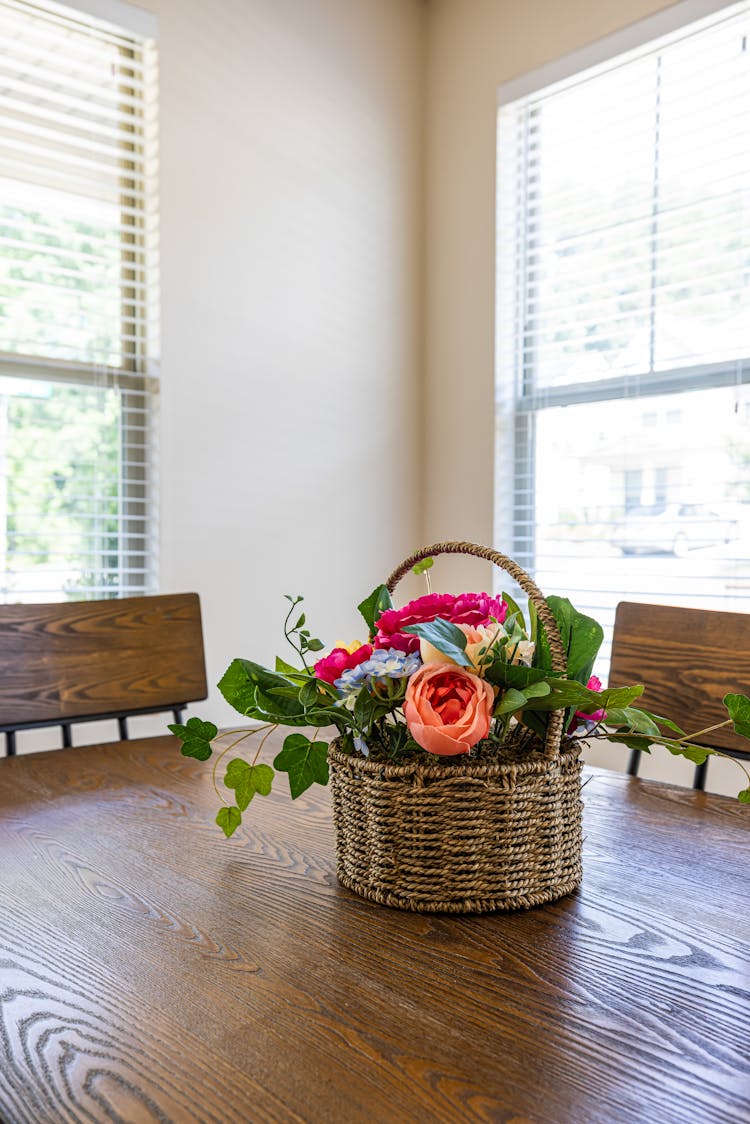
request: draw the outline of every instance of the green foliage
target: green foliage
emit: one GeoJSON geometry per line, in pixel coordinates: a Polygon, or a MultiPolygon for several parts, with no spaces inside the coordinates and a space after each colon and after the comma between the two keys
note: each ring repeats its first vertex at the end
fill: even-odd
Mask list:
{"type": "Polygon", "coordinates": [[[222,829],[226,837],[230,837],[241,823],[241,813],[238,807],[230,806],[225,806],[220,809],[216,817],[216,822],[222,829]]]}
{"type": "MultiPolygon", "coordinates": [[[[567,662],[566,676],[585,685],[591,676],[596,658],[603,640],[603,631],[600,625],[592,618],[577,611],[567,598],[553,596],[546,598],[559,629],[567,662]]],[[[548,639],[542,626],[538,631],[538,640],[534,665],[552,670],[552,657],[548,639]]]]}
{"type": "Polygon", "coordinates": [[[302,602],[303,598],[298,594],[295,598],[288,594],[284,596],[290,601],[291,605],[284,623],[284,634],[286,639],[299,655],[306,669],[307,667],[305,656],[309,653],[315,653],[323,650],[324,644],[320,639],[311,637],[310,631],[303,627],[306,623],[306,616],[304,612],[300,614],[295,624],[291,627],[289,622],[296,606],[302,602]]]}
{"type": "Polygon", "coordinates": [[[275,772],[268,765],[262,764],[251,765],[239,758],[235,758],[228,763],[224,782],[227,787],[234,790],[237,804],[240,811],[244,811],[247,807],[255,794],[266,795],[270,793],[275,772]]]}
{"type": "Polygon", "coordinates": [[[547,681],[529,683],[525,688],[521,689],[510,687],[502,693],[494,712],[495,715],[504,715],[525,709],[531,700],[540,700],[551,694],[551,688],[547,681]]]}
{"type": "Polygon", "coordinates": [[[417,636],[427,641],[457,664],[468,668],[472,666],[465,653],[466,641],[466,636],[457,626],[442,618],[437,618],[432,621],[404,627],[403,631],[417,636]]]}
{"type": "Polygon", "coordinates": [[[196,717],[190,717],[185,725],[171,724],[167,728],[182,741],[181,754],[200,760],[207,760],[212,754],[211,742],[218,735],[218,729],[214,724],[196,717]]]}
{"type": "Polygon", "coordinates": [[[586,714],[602,709],[628,707],[632,701],[643,693],[643,687],[639,685],[626,688],[615,688],[597,692],[591,691],[576,681],[551,677],[546,681],[550,687],[549,694],[538,698],[530,697],[528,704],[528,708],[539,711],[550,711],[571,708],[586,714]]]}
{"type": "Polygon", "coordinates": [[[750,698],[743,694],[727,694],[723,700],[735,730],[738,734],[750,738],[750,698]]]}
{"type": "MultiPolygon", "coordinates": [[[[290,605],[283,629],[302,659],[301,669],[277,657],[274,671],[248,659],[234,659],[219,683],[224,698],[246,718],[264,723],[260,731],[278,726],[315,728],[312,738],[300,730],[288,734],[271,767],[234,758],[227,764],[224,782],[237,801],[220,809],[215,822],[231,837],[255,795],[270,795],[275,771],[287,774],[291,798],[296,799],[312,785],[329,783],[328,742],[318,739],[319,730],[334,725],[348,751],[370,753],[377,760],[395,760],[424,752],[412,736],[403,712],[408,676],[402,672],[406,656],[388,656],[381,672],[368,670],[363,682],[355,674],[342,692],[315,675],[304,659],[320,643],[309,636],[300,596],[286,595],[290,605]]],[[[649,712],[634,704],[644,690],[640,685],[593,691],[587,687],[603,634],[597,622],[578,612],[566,598],[548,598],[560,630],[567,659],[566,673],[552,670],[549,644],[530,605],[532,635],[536,628],[537,644],[532,667],[514,659],[529,658],[524,619],[519,606],[505,593],[508,612],[502,625],[496,623],[485,646],[470,649],[481,674],[498,690],[490,729],[479,749],[500,751],[515,719],[543,740],[551,712],[562,712],[566,731],[575,712],[584,717],[604,710],[605,718],[587,723],[585,738],[600,736],[647,753],[654,743],[699,765],[714,751],[696,742],[707,730],[688,736],[673,720],[649,712]]],[[[466,654],[466,634],[449,620],[441,618],[405,627],[405,631],[429,642],[457,669],[475,667],[466,654]]],[[[183,753],[205,761],[211,755],[216,726],[192,717],[185,726],[172,725],[168,728],[181,739],[183,753]]],[[[724,700],[729,717],[723,725],[733,724],[738,733],[750,737],[750,697],[729,693],[724,700]]],[[[371,633],[380,614],[392,604],[386,586],[379,586],[359,607],[371,633]]],[[[750,803],[750,785],[739,794],[741,803],[750,803]]],[[[224,752],[255,731],[244,732],[224,752]]]]}
{"type": "Polygon", "coordinates": [[[378,585],[367,598],[358,605],[358,609],[367,625],[369,636],[373,636],[376,630],[375,623],[381,614],[388,609],[392,608],[392,601],[390,593],[385,585],[378,585]]]}
{"type": "Polygon", "coordinates": [[[282,750],[276,757],[273,762],[275,770],[288,773],[291,798],[295,799],[315,783],[327,785],[329,777],[329,769],[327,759],[327,742],[314,742],[301,733],[287,735],[282,750]]]}
{"type": "Polygon", "coordinates": [[[427,557],[416,563],[412,568],[413,573],[418,576],[431,568],[434,564],[434,559],[431,557],[427,557]]]}

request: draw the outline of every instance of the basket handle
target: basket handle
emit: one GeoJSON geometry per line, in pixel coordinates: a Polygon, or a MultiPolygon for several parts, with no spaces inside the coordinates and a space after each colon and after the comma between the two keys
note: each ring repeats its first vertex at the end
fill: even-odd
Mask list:
{"type": "MultiPolygon", "coordinates": [[[[464,554],[478,557],[493,563],[513,577],[533,603],[548,640],[552,662],[552,671],[565,676],[567,664],[559,629],[553,613],[536,583],[517,563],[501,553],[474,543],[449,541],[437,543],[414,552],[392,572],[385,585],[391,594],[400,580],[421,560],[441,554],[464,554]]],[[[545,756],[552,757],[558,753],[563,735],[564,708],[550,713],[544,747],[545,756]]]]}

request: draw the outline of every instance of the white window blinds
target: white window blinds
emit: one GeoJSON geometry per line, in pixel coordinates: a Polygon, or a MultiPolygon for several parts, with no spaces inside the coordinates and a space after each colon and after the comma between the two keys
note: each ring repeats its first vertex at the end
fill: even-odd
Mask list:
{"type": "Polygon", "coordinates": [[[155,450],[153,431],[158,353],[155,72],[155,43],[56,4],[0,0],[0,355],[0,600],[40,600],[149,591],[155,586],[155,450]]]}
{"type": "Polygon", "coordinates": [[[565,594],[610,627],[618,600],[628,599],[723,608],[750,606],[750,7],[744,2],[647,46],[500,108],[498,129],[497,540],[535,573],[542,589],[565,594]]]}

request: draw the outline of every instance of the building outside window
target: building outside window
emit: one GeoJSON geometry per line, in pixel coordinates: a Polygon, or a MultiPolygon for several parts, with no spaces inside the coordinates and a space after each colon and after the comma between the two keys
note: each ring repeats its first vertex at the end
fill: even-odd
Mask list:
{"type": "Polygon", "coordinates": [[[0,601],[106,597],[156,590],[156,457],[155,428],[158,364],[155,51],[153,16],[114,0],[107,5],[108,19],[123,16],[122,27],[53,3],[0,0],[0,299],[0,601]]]}
{"type": "Polygon", "coordinates": [[[618,600],[628,599],[728,609],[750,609],[750,145],[750,5],[720,7],[705,18],[623,53],[619,51],[553,83],[530,76],[520,98],[517,87],[502,91],[498,119],[497,448],[496,535],[536,577],[542,589],[565,594],[611,629],[618,600]],[[515,480],[512,497],[503,482],[515,480]]]}

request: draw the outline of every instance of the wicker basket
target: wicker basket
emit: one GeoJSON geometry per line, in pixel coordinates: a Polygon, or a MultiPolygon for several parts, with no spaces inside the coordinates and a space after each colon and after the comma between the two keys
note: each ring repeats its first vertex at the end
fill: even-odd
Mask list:
{"type": "MultiPolygon", "coordinates": [[[[509,752],[510,761],[485,764],[465,759],[458,763],[444,763],[426,754],[424,764],[383,765],[344,751],[338,742],[332,743],[329,752],[338,880],[361,896],[389,906],[417,911],[466,913],[529,908],[570,894],[581,883],[581,836],[580,763],[577,744],[563,739],[563,711],[550,715],[545,742],[538,741],[521,755],[509,752]]],[[[554,670],[564,674],[566,665],[561,640],[553,614],[535,583],[518,565],[498,552],[471,543],[438,543],[412,554],[388,579],[389,591],[420,559],[446,553],[464,553],[490,560],[513,576],[533,602],[549,642],[554,670]]]]}

